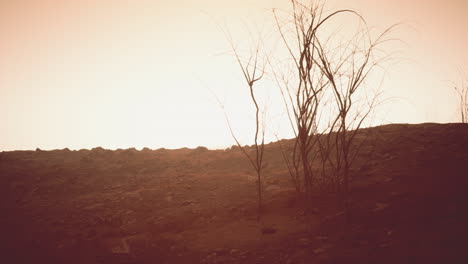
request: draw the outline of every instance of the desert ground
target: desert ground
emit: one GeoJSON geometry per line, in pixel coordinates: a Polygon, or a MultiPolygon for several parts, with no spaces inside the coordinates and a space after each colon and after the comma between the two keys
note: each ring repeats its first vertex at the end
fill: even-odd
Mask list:
{"type": "MultiPolygon", "coordinates": [[[[395,124],[362,129],[372,137],[358,137],[357,141],[367,139],[351,171],[351,208],[349,221],[345,223],[344,215],[337,202],[336,195],[326,189],[316,191],[310,210],[297,195],[283,160],[278,142],[267,144],[265,151],[266,166],[263,179],[264,209],[262,220],[257,222],[256,177],[254,171],[239,149],[235,147],[224,150],[209,150],[205,148],[168,150],[130,149],[112,151],[97,147],[91,150],[12,151],[0,153],[1,263],[81,263],[86,264],[109,263],[121,264],[162,263],[373,263],[468,263],[468,124],[416,124],[418,125],[395,124]]],[[[291,144],[292,140],[281,140],[282,145],[291,144]]]]}

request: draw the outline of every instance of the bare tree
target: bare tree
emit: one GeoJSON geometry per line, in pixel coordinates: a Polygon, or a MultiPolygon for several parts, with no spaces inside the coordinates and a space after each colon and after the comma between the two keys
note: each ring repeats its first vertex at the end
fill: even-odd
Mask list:
{"type": "Polygon", "coordinates": [[[373,40],[363,17],[351,9],[342,9],[331,12],[325,12],[323,3],[314,1],[306,3],[296,0],[291,0],[292,12],[287,14],[286,22],[281,22],[277,10],[273,10],[280,37],[292,61],[292,66],[295,76],[290,76],[281,71],[275,72],[274,76],[280,88],[295,138],[291,156],[283,155],[296,190],[310,198],[319,175],[323,178],[331,171],[331,178],[342,201],[347,209],[351,166],[361,146],[353,146],[354,140],[362,125],[375,106],[376,97],[371,95],[364,89],[369,75],[389,57],[379,47],[389,39],[385,38],[394,27],[387,28],[373,40]],[[355,33],[343,38],[335,32],[330,33],[330,20],[348,13],[357,19],[361,26],[355,33]],[[318,170],[313,168],[314,160],[320,164],[318,170]]]}
{"type": "Polygon", "coordinates": [[[282,72],[274,74],[284,100],[289,120],[295,136],[294,145],[291,158],[283,155],[293,182],[298,193],[304,193],[309,200],[312,193],[314,178],[314,173],[312,169],[313,149],[320,136],[319,127],[321,102],[325,89],[329,84],[315,62],[317,54],[314,47],[317,39],[316,34],[325,21],[341,11],[322,17],[322,10],[320,5],[304,5],[298,1],[292,0],[292,22],[284,24],[280,22],[277,12],[274,9],[274,15],[279,33],[293,63],[295,82],[282,72]],[[289,39],[291,32],[293,36],[289,39]]]}
{"type": "Polygon", "coordinates": [[[254,149],[254,156],[251,156],[246,148],[241,145],[235,134],[231,124],[225,112],[225,116],[231,135],[239,148],[248,160],[254,169],[257,177],[257,191],[258,199],[257,220],[260,221],[262,214],[262,174],[264,150],[265,126],[265,118],[261,118],[261,111],[259,103],[255,93],[254,85],[257,81],[261,80],[265,73],[265,65],[264,61],[260,62],[260,43],[259,41],[254,51],[247,60],[243,60],[240,56],[235,46],[232,38],[227,34],[229,42],[237,63],[242,72],[245,81],[249,90],[251,100],[255,107],[255,118],[254,149]]]}
{"type": "Polygon", "coordinates": [[[348,218],[350,199],[349,195],[350,185],[350,169],[354,160],[358,154],[363,142],[359,145],[354,144],[356,135],[358,134],[363,123],[375,107],[377,94],[369,96],[373,92],[367,89],[366,81],[373,71],[389,58],[387,53],[380,53],[379,47],[388,40],[387,36],[395,26],[389,27],[373,39],[369,30],[365,25],[365,20],[357,14],[358,19],[362,21],[364,27],[358,30],[354,36],[344,43],[340,43],[336,48],[327,41],[323,43],[317,38],[315,47],[317,54],[317,64],[328,81],[331,92],[334,98],[336,117],[331,121],[330,132],[327,136],[326,147],[322,149],[322,153],[326,158],[333,169],[338,192],[343,203],[348,218]]]}
{"type": "Polygon", "coordinates": [[[280,87],[291,125],[295,135],[295,140],[291,160],[285,158],[289,171],[298,192],[304,192],[309,198],[312,194],[316,174],[312,168],[313,161],[320,156],[324,165],[326,161],[323,154],[319,155],[319,151],[324,149],[317,146],[322,135],[330,131],[332,126],[324,124],[327,122],[321,118],[326,104],[324,98],[333,84],[324,71],[323,66],[320,64],[323,50],[319,48],[321,46],[319,32],[326,26],[326,22],[339,14],[346,13],[356,14],[353,10],[344,9],[325,14],[323,4],[319,2],[313,2],[306,4],[296,0],[291,0],[292,13],[288,14],[288,23],[282,23],[275,10],[274,13],[277,27],[283,42],[293,62],[296,82],[292,83],[289,76],[279,73],[274,74],[280,87]]]}
{"type": "MultiPolygon", "coordinates": [[[[288,63],[284,65],[273,63],[271,57],[268,61],[274,78],[279,86],[289,121],[295,137],[292,146],[287,148],[280,146],[290,175],[297,192],[308,201],[309,205],[316,187],[320,184],[318,178],[329,178],[335,187],[341,202],[347,213],[349,208],[350,169],[363,143],[357,145],[355,139],[364,122],[375,107],[377,94],[373,95],[366,89],[369,76],[378,69],[389,56],[381,49],[393,27],[388,28],[374,38],[363,17],[353,10],[341,9],[331,12],[325,11],[323,2],[318,1],[302,2],[298,0],[291,0],[291,12],[283,13],[273,10],[280,41],[284,44],[288,63]],[[357,20],[359,26],[356,32],[342,36],[331,30],[331,20],[348,15],[357,20]],[[279,70],[274,69],[279,66],[279,70]]],[[[259,45],[247,60],[242,60],[238,54],[231,38],[231,47],[249,89],[256,110],[255,157],[251,157],[247,151],[241,146],[228,122],[231,133],[237,144],[256,170],[258,180],[259,216],[261,211],[261,177],[263,157],[264,135],[264,125],[259,117],[260,109],[254,91],[254,84],[265,75],[264,63],[260,68],[259,59],[259,45]],[[257,140],[261,134],[261,143],[257,140]]]]}
{"type": "Polygon", "coordinates": [[[459,102],[460,114],[461,122],[464,123],[468,123],[468,84],[464,81],[467,79],[466,76],[462,76],[462,81],[458,84],[454,84],[454,89],[457,94],[459,102]]]}

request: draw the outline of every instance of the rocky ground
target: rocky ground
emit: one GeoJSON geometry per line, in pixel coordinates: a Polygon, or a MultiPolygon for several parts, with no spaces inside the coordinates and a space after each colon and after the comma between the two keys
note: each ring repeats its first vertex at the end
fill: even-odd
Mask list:
{"type": "Polygon", "coordinates": [[[352,172],[352,207],[349,224],[345,224],[344,215],[337,205],[335,196],[327,192],[317,192],[312,208],[306,212],[303,204],[296,196],[283,162],[278,142],[269,144],[266,149],[267,166],[264,179],[265,206],[263,220],[257,222],[255,175],[238,149],[208,150],[204,148],[171,150],[130,149],[113,151],[97,148],[90,150],[18,151],[0,153],[0,207],[2,214],[0,220],[0,239],[3,263],[247,263],[468,263],[468,252],[465,240],[468,234],[468,126],[460,124],[421,124],[417,125],[389,125],[366,129],[372,136],[364,146],[352,172]]]}

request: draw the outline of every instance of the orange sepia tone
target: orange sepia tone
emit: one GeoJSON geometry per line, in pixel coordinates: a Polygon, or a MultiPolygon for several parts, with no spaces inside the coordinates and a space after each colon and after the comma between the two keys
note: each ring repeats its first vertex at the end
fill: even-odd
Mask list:
{"type": "MultiPolygon", "coordinates": [[[[102,146],[111,149],[132,147],[175,148],[205,145],[211,148],[223,148],[233,144],[224,124],[223,115],[211,91],[224,100],[231,115],[235,115],[240,129],[249,128],[248,114],[237,108],[249,95],[237,92],[237,87],[241,82],[221,28],[227,26],[239,46],[249,33],[263,27],[265,34],[275,30],[269,21],[273,20],[271,8],[287,10],[290,1],[186,1],[171,3],[159,1],[56,1],[43,1],[2,1],[0,8],[1,57],[0,64],[0,111],[3,122],[1,150],[44,148],[51,149],[67,147],[74,149],[102,146]],[[181,123],[192,128],[188,136],[181,123]]],[[[364,16],[371,27],[381,29],[397,23],[402,24],[392,37],[399,39],[388,51],[395,53],[394,67],[389,67],[382,89],[390,102],[383,105],[376,116],[374,125],[388,123],[452,122],[458,120],[457,110],[447,106],[457,103],[449,81],[458,78],[458,68],[466,68],[468,39],[466,32],[468,4],[464,1],[387,1],[327,1],[328,8],[352,8],[364,16]]],[[[280,128],[281,137],[292,137],[291,131],[280,128]]],[[[249,132],[241,136],[245,143],[250,143],[249,132]]],[[[277,88],[271,86],[272,98],[277,92],[277,88]]],[[[282,108],[280,102],[274,107],[282,108]]],[[[284,114],[280,111],[274,115],[284,114]]]]}
{"type": "Polygon", "coordinates": [[[0,191],[2,263],[17,263],[313,263],[465,263],[468,259],[463,238],[467,234],[468,136],[468,33],[468,2],[462,0],[434,1],[309,0],[171,1],[148,0],[122,1],[21,0],[0,2],[0,191]]]}

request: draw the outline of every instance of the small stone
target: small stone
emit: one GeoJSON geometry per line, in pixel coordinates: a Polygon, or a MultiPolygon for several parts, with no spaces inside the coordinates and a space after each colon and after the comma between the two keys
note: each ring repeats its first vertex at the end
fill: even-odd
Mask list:
{"type": "Polygon", "coordinates": [[[314,249],[313,252],[315,254],[320,254],[326,251],[325,250],[324,248],[316,248],[318,249],[314,249]]]}
{"type": "Polygon", "coordinates": [[[226,255],[228,254],[228,250],[227,249],[219,248],[220,249],[215,249],[213,253],[213,255],[217,256],[215,255],[217,255],[221,256],[226,255]]]}
{"type": "Polygon", "coordinates": [[[261,231],[263,235],[264,234],[272,234],[277,232],[277,229],[276,229],[272,227],[263,227],[261,231]]]}
{"type": "Polygon", "coordinates": [[[388,204],[382,203],[377,203],[376,202],[375,207],[373,211],[375,212],[376,211],[380,211],[388,207],[388,204]]]}
{"type": "Polygon", "coordinates": [[[183,206],[191,205],[193,202],[193,201],[188,200],[183,202],[180,204],[183,206]]]}

